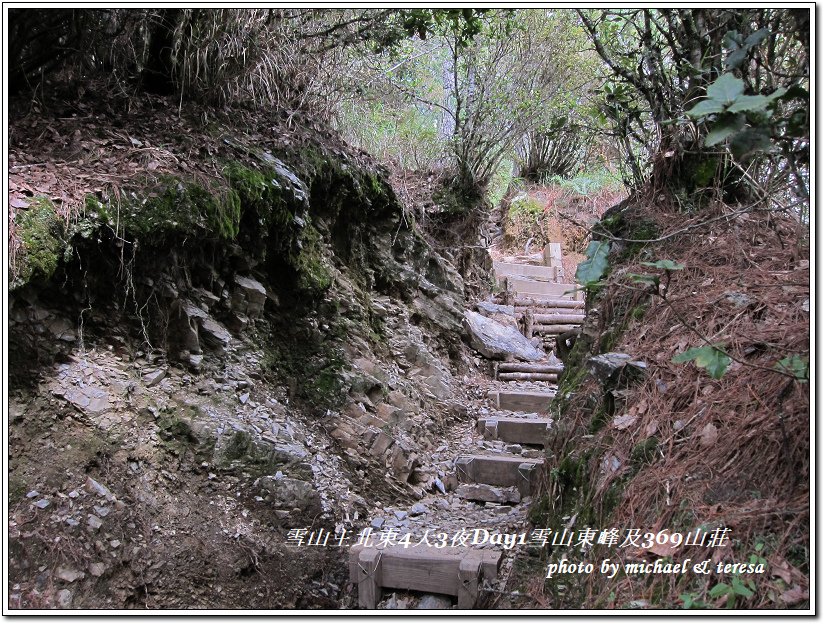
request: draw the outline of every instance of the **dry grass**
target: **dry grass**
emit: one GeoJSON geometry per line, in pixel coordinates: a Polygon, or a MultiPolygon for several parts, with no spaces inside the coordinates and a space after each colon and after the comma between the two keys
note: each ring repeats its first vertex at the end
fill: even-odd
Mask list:
{"type": "MultiPolygon", "coordinates": [[[[610,526],[657,531],[663,529],[686,531],[702,526],[729,526],[733,538],[728,547],[713,550],[682,547],[670,553],[677,559],[747,562],[760,542],[772,573],[752,577],[758,586],[754,596],[737,604],[753,608],[784,607],[801,602],[808,588],[810,450],[809,386],[773,369],[779,360],[794,353],[810,358],[809,251],[806,236],[795,219],[775,213],[751,212],[720,220],[687,236],[676,237],[650,248],[654,259],[673,259],[687,267],[674,273],[665,299],[640,292],[628,274],[656,272],[637,261],[612,273],[599,307],[601,332],[624,318],[628,323],[613,351],[624,351],[648,363],[648,373],[642,384],[631,387],[625,403],[620,402],[602,430],[584,446],[595,451],[589,466],[594,508],[601,508],[610,486],[628,478],[620,503],[610,518],[610,526]],[[735,360],[721,379],[714,380],[693,364],[672,364],[673,355],[706,343],[721,343],[735,360]],[[653,436],[658,442],[653,460],[639,468],[632,450],[653,436]],[[601,462],[615,457],[620,468],[609,473],[601,462]],[[640,304],[648,306],[641,319],[631,319],[631,312],[640,304]],[[625,416],[624,424],[613,419],[625,416]]],[[[613,591],[615,603],[643,597],[658,605],[662,594],[672,601],[682,591],[695,591],[699,598],[721,578],[687,575],[680,578],[623,579],[606,583],[595,577],[589,580],[589,600],[603,604],[613,591]]],[[[567,415],[586,428],[592,415],[585,401],[601,391],[591,379],[573,400],[567,415]]],[[[640,212],[665,232],[674,223],[683,223],[683,216],[646,206],[640,212]]],[[[657,555],[639,551],[630,555],[653,560],[657,555]]],[[[716,216],[733,213],[728,207],[716,206],[716,216]]]]}

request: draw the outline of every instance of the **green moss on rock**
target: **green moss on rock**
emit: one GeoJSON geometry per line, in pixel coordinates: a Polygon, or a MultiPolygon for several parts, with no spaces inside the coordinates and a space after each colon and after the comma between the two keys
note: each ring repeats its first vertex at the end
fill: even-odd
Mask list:
{"type": "Polygon", "coordinates": [[[330,287],[333,280],[330,270],[330,265],[325,253],[321,234],[311,225],[306,225],[302,230],[299,236],[299,252],[291,259],[291,263],[298,275],[298,287],[302,290],[317,293],[322,293],[330,287]]]}
{"type": "Polygon", "coordinates": [[[21,243],[21,249],[17,261],[16,275],[12,277],[11,289],[15,289],[31,281],[47,281],[55,272],[65,247],[65,227],[50,199],[36,196],[25,211],[18,212],[16,219],[17,232],[21,243]]]}
{"type": "Polygon", "coordinates": [[[237,194],[244,212],[251,212],[256,216],[261,227],[266,230],[275,225],[281,228],[288,227],[295,218],[289,210],[288,196],[279,182],[275,172],[267,169],[261,170],[255,170],[235,162],[227,165],[223,171],[231,187],[237,194]]]}
{"type": "Polygon", "coordinates": [[[176,178],[164,177],[156,190],[141,193],[131,192],[132,199],[126,202],[121,213],[125,230],[128,235],[150,240],[153,244],[171,238],[197,235],[232,241],[238,234],[241,216],[241,198],[234,189],[206,188],[194,182],[185,182],[176,178]]]}

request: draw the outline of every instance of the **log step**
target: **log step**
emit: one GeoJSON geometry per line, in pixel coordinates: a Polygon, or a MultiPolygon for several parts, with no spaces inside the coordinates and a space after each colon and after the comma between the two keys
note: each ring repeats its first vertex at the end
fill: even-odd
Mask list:
{"type": "Polygon", "coordinates": [[[540,363],[516,362],[501,362],[497,364],[497,370],[499,373],[510,372],[524,372],[551,373],[560,374],[563,370],[563,365],[560,363],[556,364],[540,363]]]}
{"type": "Polygon", "coordinates": [[[503,381],[534,381],[557,382],[558,375],[553,373],[523,372],[499,372],[495,379],[503,381]]]}
{"type": "Polygon", "coordinates": [[[491,417],[478,420],[478,429],[485,439],[523,444],[544,445],[547,433],[554,420],[547,418],[537,418],[491,417]]]}
{"type": "Polygon", "coordinates": [[[538,468],[544,464],[542,459],[526,459],[520,456],[506,455],[465,455],[457,458],[455,466],[456,473],[459,483],[478,483],[496,486],[509,487],[516,487],[522,497],[530,496],[539,474],[538,468]]]}
{"type": "Polygon", "coordinates": [[[350,547],[349,558],[349,580],[358,587],[358,607],[365,609],[375,609],[382,596],[382,588],[444,594],[458,597],[458,609],[473,609],[478,603],[478,587],[484,579],[492,581],[497,578],[502,556],[500,551],[451,547],[437,548],[433,546],[388,546],[384,547],[358,545],[350,547]]]}
{"type": "Polygon", "coordinates": [[[562,324],[569,323],[578,324],[583,323],[586,317],[583,313],[579,314],[561,313],[550,314],[538,313],[533,313],[533,319],[535,324],[562,324]]]}
{"type": "Polygon", "coordinates": [[[512,411],[543,413],[548,412],[550,403],[555,396],[555,391],[539,392],[535,391],[492,391],[488,395],[498,409],[512,411]]]}
{"type": "Polygon", "coordinates": [[[534,313],[541,313],[543,308],[583,309],[586,306],[584,301],[575,299],[546,296],[540,296],[536,298],[529,297],[517,297],[513,298],[513,303],[516,311],[524,311],[528,307],[534,308],[534,313]]]}
{"type": "Polygon", "coordinates": [[[532,327],[533,334],[557,335],[580,328],[580,324],[534,324],[532,327]]]}

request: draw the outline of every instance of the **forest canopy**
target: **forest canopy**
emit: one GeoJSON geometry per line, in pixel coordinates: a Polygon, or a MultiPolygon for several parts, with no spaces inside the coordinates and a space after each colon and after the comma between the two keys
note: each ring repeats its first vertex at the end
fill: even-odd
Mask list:
{"type": "Polygon", "coordinates": [[[802,9],[543,9],[521,10],[461,9],[85,9],[10,9],[9,14],[9,82],[12,93],[37,98],[56,85],[80,90],[89,80],[126,101],[150,92],[214,107],[251,106],[270,108],[291,120],[300,114],[332,124],[348,140],[408,168],[444,171],[446,184],[465,204],[483,196],[502,169],[530,179],[571,176],[587,167],[606,166],[632,188],[666,189],[680,197],[706,190],[732,200],[777,200],[795,209],[809,201],[809,13],[802,9]]]}

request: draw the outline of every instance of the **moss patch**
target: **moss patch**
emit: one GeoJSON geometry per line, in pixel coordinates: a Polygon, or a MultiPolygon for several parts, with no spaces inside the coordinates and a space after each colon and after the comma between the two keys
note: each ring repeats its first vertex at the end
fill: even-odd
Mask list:
{"type": "Polygon", "coordinates": [[[18,213],[16,219],[17,230],[22,244],[22,248],[17,260],[18,264],[16,274],[12,278],[10,289],[15,289],[31,281],[47,281],[55,272],[66,245],[64,225],[51,201],[44,197],[35,197],[26,210],[18,213]]]}
{"type": "Polygon", "coordinates": [[[291,260],[298,277],[298,287],[302,290],[317,293],[321,293],[329,288],[332,283],[329,262],[325,255],[321,234],[311,225],[306,225],[299,235],[299,251],[291,260]]]}
{"type": "Polygon", "coordinates": [[[217,239],[232,240],[238,235],[241,215],[241,204],[239,195],[232,189],[206,188],[194,182],[185,182],[175,178],[166,177],[161,179],[157,189],[149,192],[142,196],[132,193],[132,199],[126,203],[121,212],[126,233],[139,238],[148,239],[154,245],[161,241],[167,241],[172,237],[199,235],[217,239]]]}

